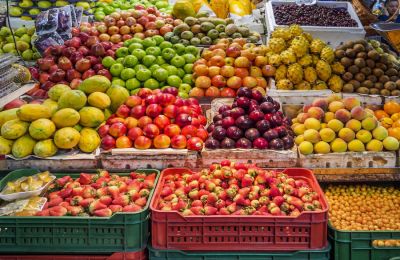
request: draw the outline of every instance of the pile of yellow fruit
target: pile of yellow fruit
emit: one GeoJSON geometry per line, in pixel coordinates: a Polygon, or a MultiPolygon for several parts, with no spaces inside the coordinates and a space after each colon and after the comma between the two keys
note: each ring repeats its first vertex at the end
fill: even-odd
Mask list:
{"type": "Polygon", "coordinates": [[[276,85],[277,89],[284,90],[319,90],[330,89],[335,92],[341,92],[343,86],[343,82],[340,76],[344,72],[344,68],[339,62],[335,62],[334,50],[320,39],[313,39],[309,33],[305,33],[299,25],[292,25],[287,28],[279,28],[272,32],[271,37],[268,43],[268,64],[274,67],[276,85]]]}
{"type": "Polygon", "coordinates": [[[394,101],[388,101],[390,102],[385,103],[382,109],[377,110],[374,112],[377,119],[380,121],[381,125],[387,128],[389,136],[395,137],[396,139],[400,141],[400,104],[394,101]]]}
{"type": "MultiPolygon", "coordinates": [[[[114,89],[119,87],[111,87],[111,83],[106,77],[97,75],[87,79],[80,85],[79,89],[72,90],[69,86],[61,84],[56,85],[48,91],[49,98],[40,104],[26,104],[18,108],[7,110],[0,113],[0,125],[1,129],[0,144],[0,154],[11,154],[17,158],[23,158],[33,154],[39,157],[50,157],[56,155],[59,149],[67,150],[77,148],[86,153],[91,153],[99,147],[101,140],[96,130],[106,119],[112,112],[107,108],[118,107],[120,102],[119,97],[114,89]]],[[[128,92],[125,97],[129,96],[128,92]]]]}
{"type": "Polygon", "coordinates": [[[47,184],[55,179],[55,176],[50,174],[48,171],[44,171],[46,172],[39,173],[32,176],[27,177],[23,177],[13,181],[8,182],[6,186],[1,193],[6,194],[11,194],[21,192],[33,191],[38,190],[47,184]]]}
{"type": "MultiPolygon", "coordinates": [[[[354,231],[369,230],[373,231],[378,230],[400,230],[400,200],[398,199],[400,195],[400,190],[395,187],[385,187],[370,185],[331,185],[324,191],[330,205],[329,214],[329,219],[334,228],[341,230],[349,230],[354,231]]],[[[378,240],[376,243],[383,246],[386,242],[383,245],[378,240]]]]}
{"type": "Polygon", "coordinates": [[[388,130],[384,127],[380,125],[372,110],[362,108],[359,100],[353,97],[342,99],[336,95],[332,95],[327,98],[321,98],[314,100],[312,104],[304,106],[303,112],[293,119],[292,129],[296,136],[295,141],[298,146],[301,154],[306,155],[314,153],[319,154],[324,154],[332,152],[344,152],[349,151],[354,152],[373,151],[377,152],[385,150],[391,151],[395,151],[399,149],[399,141],[395,138],[388,135],[388,130]]]}

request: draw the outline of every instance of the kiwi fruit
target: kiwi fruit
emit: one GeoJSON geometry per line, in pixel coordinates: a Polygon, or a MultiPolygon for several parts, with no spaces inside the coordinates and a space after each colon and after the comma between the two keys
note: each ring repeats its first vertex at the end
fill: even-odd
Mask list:
{"type": "Polygon", "coordinates": [[[353,63],[353,61],[347,57],[342,57],[340,61],[344,67],[348,67],[352,65],[353,63]]]}
{"type": "Polygon", "coordinates": [[[349,49],[353,48],[354,44],[354,42],[350,41],[347,42],[342,45],[345,50],[348,49],[349,49]]]}
{"type": "Polygon", "coordinates": [[[381,90],[374,88],[370,88],[372,89],[369,89],[370,94],[374,95],[378,95],[380,91],[381,90]]]}
{"type": "Polygon", "coordinates": [[[390,76],[390,80],[394,82],[396,82],[398,80],[398,76],[390,76]]]}
{"type": "Polygon", "coordinates": [[[347,84],[344,85],[342,91],[345,93],[352,93],[354,92],[354,88],[352,84],[347,83],[347,84]]]}
{"type": "Polygon", "coordinates": [[[359,44],[363,45],[363,47],[368,46],[369,45],[367,41],[364,39],[361,39],[354,41],[354,48],[356,48],[356,45],[359,44]]]}
{"type": "Polygon", "coordinates": [[[366,80],[361,83],[361,87],[372,88],[374,84],[373,82],[369,80],[366,80]]]}
{"type": "Polygon", "coordinates": [[[360,72],[364,74],[366,76],[370,75],[372,72],[371,68],[367,67],[365,67],[361,69],[360,72]]]}
{"type": "Polygon", "coordinates": [[[345,51],[342,49],[337,49],[335,52],[335,54],[336,58],[340,59],[344,57],[345,57],[345,51]]]}
{"type": "Polygon", "coordinates": [[[375,62],[371,59],[366,59],[365,63],[366,61],[366,66],[367,66],[372,69],[376,68],[375,67],[375,62]]]}
{"type": "Polygon", "coordinates": [[[360,87],[358,88],[357,88],[356,92],[362,94],[369,94],[369,89],[365,87],[360,87]]]}
{"type": "Polygon", "coordinates": [[[383,83],[379,82],[375,82],[377,83],[374,83],[374,88],[379,89],[383,89],[383,83]]]}
{"type": "Polygon", "coordinates": [[[389,76],[393,76],[398,75],[398,71],[397,70],[393,68],[389,68],[386,72],[385,74],[389,76]]]}
{"type": "Polygon", "coordinates": [[[374,83],[375,83],[379,80],[378,79],[375,75],[368,75],[367,78],[367,80],[369,80],[373,82],[374,83]]]}
{"type": "Polygon", "coordinates": [[[345,52],[347,57],[352,58],[353,58],[357,55],[356,54],[355,50],[350,48],[351,49],[347,49],[345,52]]]}
{"type": "Polygon", "coordinates": [[[354,60],[354,64],[360,68],[364,68],[366,65],[365,60],[362,58],[357,58],[354,60]]]}
{"type": "Polygon", "coordinates": [[[397,88],[400,88],[400,80],[399,78],[396,82],[397,88]]]}
{"type": "Polygon", "coordinates": [[[389,81],[384,84],[384,88],[391,91],[396,89],[397,88],[396,83],[392,81],[389,81]]]}
{"type": "Polygon", "coordinates": [[[368,52],[368,58],[369,58],[375,61],[379,60],[380,56],[380,54],[375,50],[371,50],[369,51],[368,52]]]}
{"type": "Polygon", "coordinates": [[[387,66],[385,64],[381,63],[377,62],[379,63],[376,63],[375,67],[378,68],[383,69],[381,70],[385,71],[387,70],[387,66]]]}
{"type": "Polygon", "coordinates": [[[384,75],[383,75],[379,77],[379,82],[383,83],[384,84],[390,80],[388,76],[384,75]]]}
{"type": "Polygon", "coordinates": [[[348,68],[348,72],[352,73],[353,75],[358,73],[360,70],[358,66],[354,65],[353,65],[348,68]]]}
{"type": "Polygon", "coordinates": [[[342,75],[342,79],[347,82],[353,79],[353,74],[349,72],[347,72],[342,75]]]}
{"type": "Polygon", "coordinates": [[[368,58],[367,53],[365,52],[359,52],[358,54],[357,52],[356,58],[361,58],[365,59],[368,58]]]}
{"type": "Polygon", "coordinates": [[[365,75],[362,73],[357,73],[354,77],[357,81],[362,82],[365,80],[365,75]]]}
{"type": "Polygon", "coordinates": [[[380,56],[380,57],[379,61],[384,64],[388,64],[389,62],[389,60],[387,56],[382,56],[384,55],[380,56]]]}
{"type": "Polygon", "coordinates": [[[400,90],[396,90],[398,89],[391,91],[391,95],[394,96],[400,96],[400,90]]]}
{"type": "Polygon", "coordinates": [[[360,82],[356,80],[352,79],[354,80],[352,80],[347,83],[354,85],[352,86],[356,89],[360,87],[360,82]]]}
{"type": "Polygon", "coordinates": [[[381,89],[380,92],[381,95],[386,96],[390,96],[391,94],[391,92],[389,90],[385,89],[381,89]]]}
{"type": "Polygon", "coordinates": [[[379,78],[380,76],[384,75],[384,73],[382,69],[376,68],[374,69],[373,70],[373,74],[377,77],[379,78]]]}
{"type": "Polygon", "coordinates": [[[354,45],[353,48],[356,52],[364,52],[365,50],[365,46],[361,44],[358,43],[354,45]]]}

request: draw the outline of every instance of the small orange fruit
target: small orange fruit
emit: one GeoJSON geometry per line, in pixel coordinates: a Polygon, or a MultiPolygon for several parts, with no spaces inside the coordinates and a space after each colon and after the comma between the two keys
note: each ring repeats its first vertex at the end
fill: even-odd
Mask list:
{"type": "Polygon", "coordinates": [[[386,117],[390,117],[389,116],[384,110],[376,110],[375,113],[375,117],[379,120],[382,118],[386,117]]]}
{"type": "Polygon", "coordinates": [[[390,101],[386,103],[385,103],[384,107],[384,111],[390,115],[392,115],[396,113],[399,113],[400,111],[400,104],[394,101],[390,101]]]}
{"type": "Polygon", "coordinates": [[[389,136],[395,137],[398,140],[400,140],[400,127],[391,127],[393,128],[389,128],[388,131],[389,136]]]}

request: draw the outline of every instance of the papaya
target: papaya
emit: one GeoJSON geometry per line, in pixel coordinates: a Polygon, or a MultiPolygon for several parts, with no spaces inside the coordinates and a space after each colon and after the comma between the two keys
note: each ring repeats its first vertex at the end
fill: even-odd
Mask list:
{"type": "Polygon", "coordinates": [[[27,131],[29,126],[29,123],[22,121],[18,119],[14,119],[5,123],[1,128],[1,136],[7,139],[16,139],[26,134],[27,131]]]}
{"type": "Polygon", "coordinates": [[[51,115],[53,115],[58,109],[58,103],[56,101],[49,99],[47,99],[41,104],[49,108],[51,115]]]}
{"type": "Polygon", "coordinates": [[[13,108],[15,109],[11,109],[0,112],[0,127],[6,122],[15,119],[19,118],[18,117],[16,113],[19,108],[13,108]]]}
{"type": "Polygon", "coordinates": [[[5,155],[10,154],[13,143],[13,141],[11,140],[6,139],[0,136],[0,155],[5,155]]]}
{"type": "Polygon", "coordinates": [[[22,106],[17,110],[17,115],[20,120],[25,121],[31,122],[41,118],[49,118],[51,117],[51,113],[50,109],[46,106],[41,104],[26,104],[22,106]]]}
{"type": "Polygon", "coordinates": [[[75,125],[79,122],[80,118],[80,114],[75,110],[71,108],[63,108],[58,111],[53,115],[51,119],[55,124],[57,128],[70,127],[71,127],[75,125]]]}
{"type": "Polygon", "coordinates": [[[71,127],[65,127],[56,131],[55,135],[54,136],[54,142],[58,148],[65,149],[71,149],[75,147],[79,142],[80,137],[80,133],[75,129],[71,127]]]}
{"type": "Polygon", "coordinates": [[[49,92],[48,90],[48,95],[50,99],[54,101],[58,101],[58,100],[62,94],[66,92],[71,90],[71,89],[68,85],[62,84],[57,84],[50,88],[49,92]]]}
{"type": "Polygon", "coordinates": [[[111,100],[109,96],[104,93],[98,92],[92,92],[88,97],[88,104],[92,106],[100,109],[104,109],[108,108],[111,104],[111,100]]]}
{"type": "Polygon", "coordinates": [[[29,127],[29,133],[31,137],[37,140],[44,140],[49,138],[53,135],[56,130],[56,126],[55,125],[51,120],[47,119],[38,119],[31,123],[29,127]]]}
{"type": "Polygon", "coordinates": [[[84,92],[80,90],[72,90],[66,92],[61,95],[58,101],[58,105],[60,109],[63,108],[72,108],[76,110],[78,110],[85,106],[86,102],[87,102],[87,98],[84,92]]]}
{"type": "Polygon", "coordinates": [[[111,88],[111,83],[109,79],[107,77],[100,75],[95,75],[84,80],[79,86],[79,90],[80,90],[87,94],[90,94],[94,92],[100,92],[105,93],[110,86],[111,88]]]}
{"type": "Polygon", "coordinates": [[[190,0],[177,0],[174,5],[173,7],[172,14],[175,17],[179,19],[184,20],[185,18],[190,16],[193,17],[196,15],[194,8],[190,0]]]}
{"type": "Polygon", "coordinates": [[[34,147],[33,152],[36,156],[46,158],[46,157],[50,157],[56,154],[58,150],[52,139],[45,139],[47,140],[42,140],[37,142],[34,147]]]}
{"type": "Polygon", "coordinates": [[[79,146],[80,150],[84,152],[89,153],[93,152],[100,144],[101,140],[97,132],[97,131],[94,130],[90,128],[83,128],[80,133],[81,135],[81,137],[79,141],[79,146]]]}
{"type": "Polygon", "coordinates": [[[31,155],[33,151],[36,141],[31,137],[27,134],[20,137],[13,143],[12,148],[12,155],[17,158],[22,158],[31,155]]]}
{"type": "Polygon", "coordinates": [[[112,86],[107,90],[107,94],[110,98],[111,100],[111,107],[110,105],[111,110],[115,112],[118,108],[118,107],[124,103],[129,96],[130,96],[128,91],[126,88],[119,86],[112,86]]]}
{"type": "Polygon", "coordinates": [[[83,107],[83,108],[79,110],[80,118],[79,124],[85,127],[88,127],[97,128],[105,119],[103,112],[99,109],[94,107],[83,107]]]}

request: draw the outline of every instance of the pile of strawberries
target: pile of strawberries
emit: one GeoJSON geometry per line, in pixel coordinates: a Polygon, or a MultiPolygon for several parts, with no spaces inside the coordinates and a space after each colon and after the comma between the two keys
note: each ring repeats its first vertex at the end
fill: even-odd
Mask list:
{"type": "Polygon", "coordinates": [[[55,181],[50,188],[53,191],[47,195],[48,201],[42,210],[35,215],[40,216],[87,216],[108,217],[117,212],[136,212],[142,210],[147,203],[150,192],[154,187],[156,177],[156,173],[148,175],[141,173],[131,172],[129,176],[110,175],[108,171],[101,171],[97,174],[93,174],[81,173],[79,178],[74,180],[69,176],[65,176],[55,181]]]}
{"type": "Polygon", "coordinates": [[[179,174],[170,174],[163,176],[164,182],[159,200],[157,206],[159,210],[166,211],[178,211],[183,215],[262,215],[285,216],[297,216],[304,211],[318,211],[322,209],[318,193],[314,191],[305,180],[299,179],[295,180],[283,172],[261,169],[252,164],[236,163],[226,160],[218,164],[212,164],[209,169],[205,169],[199,172],[194,173],[190,172],[179,174]]]}

